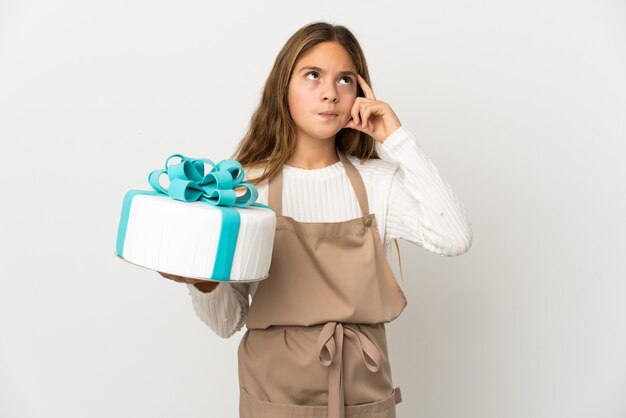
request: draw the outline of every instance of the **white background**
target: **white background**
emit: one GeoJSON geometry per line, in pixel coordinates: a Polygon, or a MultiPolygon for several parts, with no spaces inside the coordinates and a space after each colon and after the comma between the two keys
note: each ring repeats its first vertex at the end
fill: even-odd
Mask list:
{"type": "Polygon", "coordinates": [[[403,241],[402,254],[409,306],[388,328],[394,383],[402,388],[404,400],[397,408],[399,418],[621,418],[626,416],[626,270],[624,265],[626,196],[626,6],[623,1],[578,0],[369,2],[365,1],[262,2],[154,1],[0,1],[0,165],[2,173],[0,328],[0,417],[237,417],[238,405],[236,350],[243,331],[222,340],[195,317],[186,287],[114,258],[113,251],[123,194],[130,188],[148,188],[147,174],[173,152],[217,160],[228,158],[243,135],[279,48],[297,28],[318,19],[348,26],[360,40],[368,61],[375,95],[392,106],[466,206],[474,233],[473,248],[461,257],[441,257],[403,241]]]}

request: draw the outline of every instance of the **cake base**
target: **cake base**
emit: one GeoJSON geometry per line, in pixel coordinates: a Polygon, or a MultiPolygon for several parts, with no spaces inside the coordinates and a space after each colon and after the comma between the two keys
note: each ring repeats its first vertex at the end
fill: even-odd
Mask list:
{"type": "MultiPolygon", "coordinates": [[[[252,280],[214,280],[206,278],[200,277],[184,276],[191,279],[209,282],[226,283],[251,283],[261,281],[269,277],[269,274],[268,274],[260,278],[252,280]]],[[[152,268],[138,264],[134,262],[128,260],[118,254],[114,250],[114,255],[120,259],[126,262],[158,273],[159,271],[155,270],[152,268]]],[[[163,273],[175,275],[179,274],[171,272],[165,271],[160,271],[163,273]]]]}

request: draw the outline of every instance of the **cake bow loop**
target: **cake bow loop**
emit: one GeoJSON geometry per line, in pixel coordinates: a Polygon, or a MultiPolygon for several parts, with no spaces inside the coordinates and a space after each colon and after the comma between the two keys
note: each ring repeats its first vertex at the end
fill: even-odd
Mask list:
{"type": "Polygon", "coordinates": [[[214,205],[232,207],[243,207],[254,204],[258,197],[258,192],[255,186],[251,183],[243,180],[245,175],[243,167],[238,161],[230,159],[223,160],[216,164],[209,159],[197,158],[189,158],[181,154],[172,154],[166,160],[164,169],[154,170],[148,176],[149,183],[156,191],[167,195],[173,199],[186,202],[201,201],[214,205]],[[170,182],[168,189],[162,186],[160,180],[163,174],[167,175],[170,182]],[[237,196],[235,189],[246,188],[245,194],[237,196]],[[169,163],[172,158],[180,158],[180,163],[169,163]],[[212,168],[205,174],[207,163],[212,168]]]}

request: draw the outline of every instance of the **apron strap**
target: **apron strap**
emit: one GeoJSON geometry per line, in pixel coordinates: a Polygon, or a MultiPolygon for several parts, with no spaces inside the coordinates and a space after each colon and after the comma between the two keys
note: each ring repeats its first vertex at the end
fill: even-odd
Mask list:
{"type": "MultiPolygon", "coordinates": [[[[366,216],[370,214],[366,190],[362,177],[358,171],[344,153],[337,149],[337,152],[342,162],[357,198],[362,212],[362,216],[366,216]]],[[[282,194],[283,180],[282,165],[268,181],[268,204],[274,211],[277,216],[282,216],[282,194]]]]}
{"type": "Polygon", "coordinates": [[[362,177],[358,171],[344,153],[338,150],[337,151],[344,166],[348,176],[356,195],[360,205],[362,212],[362,216],[367,216],[370,214],[365,186],[362,177]]]}
{"type": "Polygon", "coordinates": [[[282,166],[277,169],[277,170],[272,177],[268,180],[268,204],[274,211],[277,217],[282,216],[282,199],[283,177],[282,166]]]}

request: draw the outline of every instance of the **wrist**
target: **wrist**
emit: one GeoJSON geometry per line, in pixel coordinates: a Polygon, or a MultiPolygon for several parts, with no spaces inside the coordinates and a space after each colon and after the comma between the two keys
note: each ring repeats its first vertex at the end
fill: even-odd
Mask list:
{"type": "Polygon", "coordinates": [[[398,124],[396,124],[394,123],[389,131],[389,134],[379,142],[382,144],[383,143],[388,139],[398,132],[399,130],[402,126],[402,124],[398,122],[398,124]]]}

